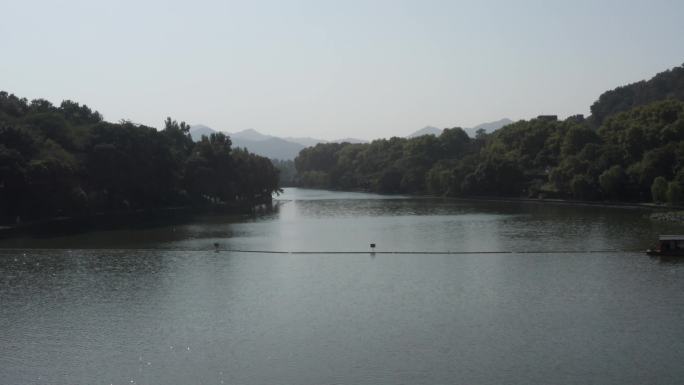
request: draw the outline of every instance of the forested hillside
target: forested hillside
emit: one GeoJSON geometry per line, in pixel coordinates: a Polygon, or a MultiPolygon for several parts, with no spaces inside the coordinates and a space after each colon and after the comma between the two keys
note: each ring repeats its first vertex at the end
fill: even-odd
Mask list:
{"type": "Polygon", "coordinates": [[[420,194],[425,193],[453,196],[498,196],[571,198],[586,200],[649,201],[679,203],[682,199],[682,188],[684,184],[684,103],[677,98],[684,94],[683,67],[678,67],[647,82],[641,82],[606,93],[591,107],[595,114],[603,114],[586,119],[577,116],[561,121],[546,117],[512,123],[491,134],[481,133],[473,140],[460,128],[446,129],[439,137],[429,136],[383,139],[366,144],[321,144],[303,150],[295,160],[298,173],[298,183],[303,186],[383,192],[420,194]],[[620,89],[641,90],[624,94],[620,89]]]}
{"type": "Polygon", "coordinates": [[[112,123],[104,121],[99,113],[75,102],[64,101],[58,107],[43,99],[29,101],[0,91],[0,219],[4,222],[14,221],[18,215],[22,219],[84,214],[106,211],[159,208],[182,205],[199,205],[209,202],[221,202],[239,205],[268,197],[278,189],[278,173],[268,159],[231,148],[231,139],[222,134],[213,134],[194,144],[188,133],[189,126],[168,118],[162,130],[126,122],[112,123]]]}
{"type": "Polygon", "coordinates": [[[601,124],[607,117],[634,107],[669,98],[684,100],[684,65],[659,73],[649,80],[645,80],[619,87],[601,94],[599,98],[591,107],[592,117],[597,124],[601,124]]]}

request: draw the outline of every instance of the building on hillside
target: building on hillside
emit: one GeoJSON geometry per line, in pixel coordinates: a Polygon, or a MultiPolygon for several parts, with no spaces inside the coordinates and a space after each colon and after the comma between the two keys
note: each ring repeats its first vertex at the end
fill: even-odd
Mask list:
{"type": "Polygon", "coordinates": [[[565,120],[574,122],[579,123],[583,122],[584,120],[585,119],[583,114],[577,114],[570,116],[565,120]]]}
{"type": "Polygon", "coordinates": [[[558,120],[558,116],[556,115],[538,115],[537,118],[538,120],[549,121],[556,121],[558,120]]]}

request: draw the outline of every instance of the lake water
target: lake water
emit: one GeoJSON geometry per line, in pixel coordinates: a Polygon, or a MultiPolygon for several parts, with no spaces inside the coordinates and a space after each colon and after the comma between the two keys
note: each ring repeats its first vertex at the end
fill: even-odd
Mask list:
{"type": "Polygon", "coordinates": [[[469,202],[309,190],[286,189],[275,212],[246,217],[206,217],[184,224],[98,232],[49,238],[0,240],[0,384],[318,384],[680,384],[684,375],[684,263],[650,258],[640,251],[650,246],[659,233],[683,233],[682,227],[651,222],[646,210],[523,203],[469,202]],[[377,244],[375,256],[368,253],[371,241],[377,244]]]}

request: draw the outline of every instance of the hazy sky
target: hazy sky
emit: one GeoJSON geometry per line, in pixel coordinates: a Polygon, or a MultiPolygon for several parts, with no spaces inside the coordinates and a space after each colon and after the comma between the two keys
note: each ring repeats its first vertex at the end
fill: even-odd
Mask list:
{"type": "Polygon", "coordinates": [[[542,114],[589,114],[589,106],[603,90],[650,77],[656,73],[684,63],[684,0],[618,1],[372,1],[146,1],[140,0],[34,1],[0,0],[0,89],[31,99],[42,97],[57,103],[68,98],[98,109],[110,122],[122,119],[159,127],[166,116],[227,131],[253,128],[265,133],[283,136],[310,136],[328,139],[343,137],[373,138],[407,134],[428,124],[440,127],[469,126],[502,118],[523,119],[542,114]]]}

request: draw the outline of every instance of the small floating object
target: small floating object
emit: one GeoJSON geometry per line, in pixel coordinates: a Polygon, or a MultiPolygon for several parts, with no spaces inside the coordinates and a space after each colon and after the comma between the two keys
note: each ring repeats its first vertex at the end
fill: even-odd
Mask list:
{"type": "Polygon", "coordinates": [[[371,249],[375,249],[376,245],[375,243],[370,243],[370,247],[371,249]]]}
{"type": "Polygon", "coordinates": [[[213,245],[216,251],[218,251],[218,250],[220,246],[221,245],[217,242],[216,241],[213,245]]]}
{"type": "Polygon", "coordinates": [[[649,255],[654,256],[684,256],[684,235],[660,235],[659,238],[658,243],[655,249],[649,249],[645,252],[649,255]]]}

